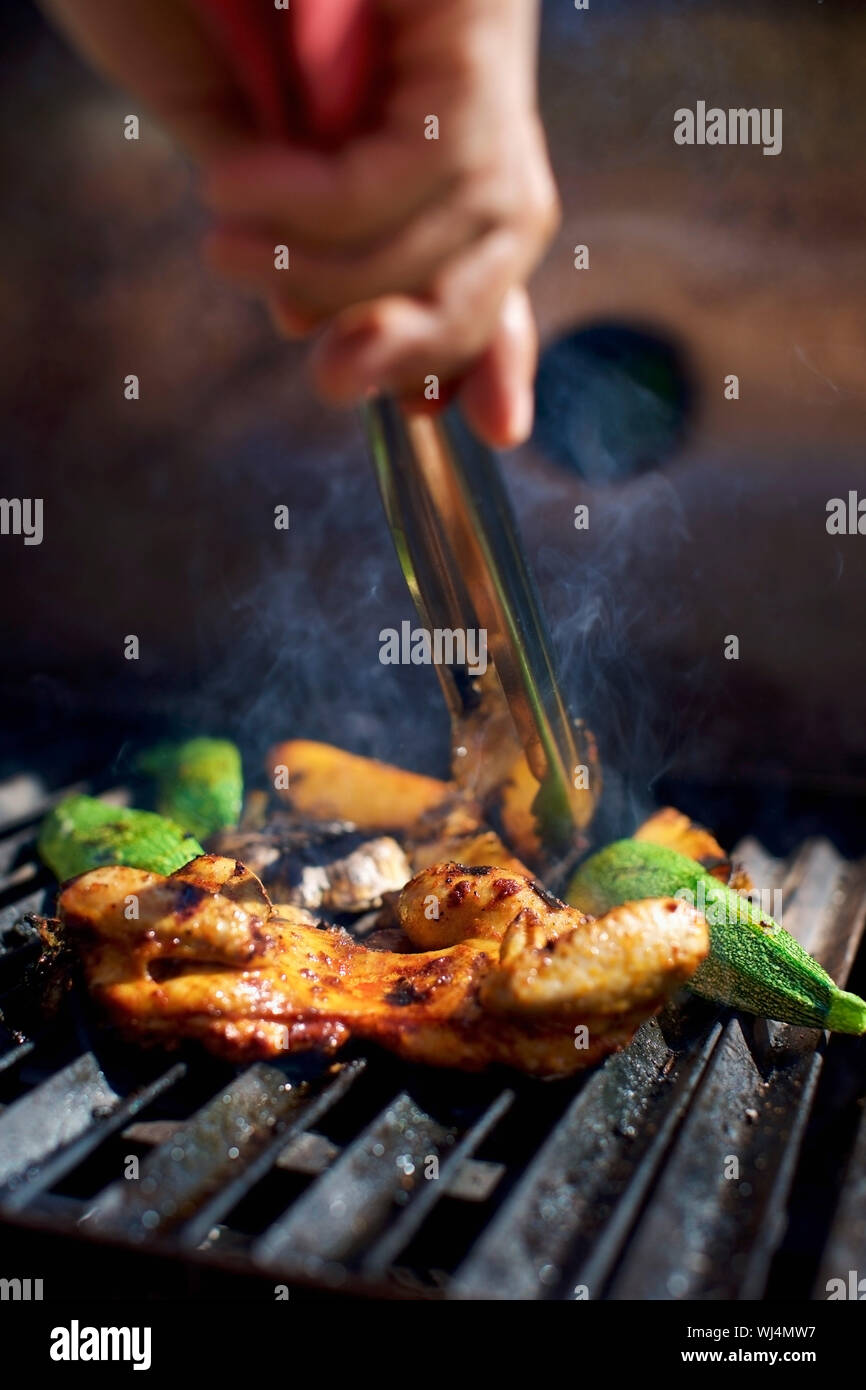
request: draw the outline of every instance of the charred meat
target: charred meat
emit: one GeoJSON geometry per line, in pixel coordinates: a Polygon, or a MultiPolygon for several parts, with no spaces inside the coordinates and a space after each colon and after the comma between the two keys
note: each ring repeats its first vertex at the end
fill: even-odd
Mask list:
{"type": "Polygon", "coordinates": [[[58,904],[62,932],[79,948],[92,996],[122,1031],[138,1040],[164,1044],[195,1037],[220,1055],[240,1061],[314,1049],[334,1052],[353,1037],[374,1041],[413,1061],[478,1070],[500,1062],[536,1075],[564,1075],[588,1066],[628,1042],[634,1032],[698,966],[708,950],[707,925],[689,904],[654,899],[615,910],[596,921],[566,907],[525,876],[446,863],[428,868],[405,886],[399,904],[400,925],[416,951],[370,950],[341,929],[313,926],[308,913],[290,904],[273,904],[257,877],[233,859],[206,854],[167,878],[124,866],[95,869],[65,885],[58,904]]]}

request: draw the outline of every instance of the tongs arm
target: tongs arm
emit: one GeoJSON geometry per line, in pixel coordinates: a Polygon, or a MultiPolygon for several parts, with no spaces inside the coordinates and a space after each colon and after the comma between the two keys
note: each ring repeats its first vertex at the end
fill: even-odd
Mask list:
{"type": "MultiPolygon", "coordinates": [[[[552,648],[538,599],[523,553],[514,516],[494,454],[475,438],[454,407],[437,417],[408,413],[393,400],[381,397],[367,405],[366,418],[376,472],[397,553],[422,623],[427,629],[476,629],[486,633],[487,652],[530,771],[539,785],[533,808],[546,854],[559,859],[586,845],[585,833],[600,794],[600,773],[594,741],[581,722],[570,717],[557,677],[552,648]]],[[[462,667],[436,666],[458,737],[482,699],[482,684],[462,667]]]]}

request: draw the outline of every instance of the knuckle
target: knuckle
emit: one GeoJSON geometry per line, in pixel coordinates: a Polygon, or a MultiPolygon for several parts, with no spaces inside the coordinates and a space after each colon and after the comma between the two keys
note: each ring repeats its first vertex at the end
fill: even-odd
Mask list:
{"type": "Polygon", "coordinates": [[[555,234],[560,223],[562,212],[560,198],[553,178],[548,170],[544,170],[539,178],[534,179],[523,203],[523,213],[529,233],[539,248],[546,247],[555,234]]]}

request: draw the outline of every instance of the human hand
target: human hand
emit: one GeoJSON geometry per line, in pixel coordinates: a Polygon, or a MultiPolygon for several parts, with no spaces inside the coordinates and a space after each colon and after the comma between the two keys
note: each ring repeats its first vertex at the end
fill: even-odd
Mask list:
{"type": "Polygon", "coordinates": [[[222,273],[265,294],[283,331],[302,334],[325,323],[312,359],[320,392],[334,400],[352,400],[378,388],[418,397],[431,374],[449,391],[458,387],[467,415],[492,443],[511,444],[528,434],[531,423],[536,334],[523,284],[554,227],[557,203],[535,105],[535,6],[525,0],[450,0],[428,9],[410,0],[380,0],[375,4],[382,75],[376,124],[359,127],[335,152],[306,145],[258,142],[209,166],[204,195],[223,224],[210,239],[209,256],[222,273]],[[290,246],[291,289],[285,272],[273,269],[276,243],[290,246]],[[424,139],[430,116],[438,118],[438,140],[424,139]]]}
{"type": "MultiPolygon", "coordinates": [[[[290,336],[318,331],[312,366],[321,394],[347,402],[381,388],[418,398],[431,374],[439,379],[443,396],[458,390],[466,413],[479,432],[495,444],[515,443],[530,431],[536,343],[533,320],[523,286],[553,230],[558,206],[534,100],[536,6],[529,0],[444,0],[430,8],[411,0],[369,0],[380,27],[377,47],[383,60],[377,121],[346,132],[338,148],[323,149],[302,139],[270,140],[254,130],[238,82],[192,7],[179,0],[45,0],[91,58],[150,103],[202,164],[204,196],[218,222],[206,245],[209,261],[227,277],[264,295],[280,328],[290,336]],[[290,246],[290,271],[274,269],[274,245],[290,246]],[[439,139],[424,138],[428,115],[439,120],[439,139]]],[[[293,23],[323,11],[326,0],[293,0],[293,23]]]]}

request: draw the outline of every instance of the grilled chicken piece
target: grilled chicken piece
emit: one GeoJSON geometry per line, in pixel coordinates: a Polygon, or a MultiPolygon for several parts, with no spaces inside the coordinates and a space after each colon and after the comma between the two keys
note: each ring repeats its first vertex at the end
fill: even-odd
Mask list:
{"type": "Polygon", "coordinates": [[[585,915],[567,906],[528,876],[508,873],[492,867],[473,868],[457,863],[433,865],[416,875],[406,886],[400,897],[398,913],[400,923],[407,937],[419,948],[428,949],[451,946],[462,940],[478,937],[501,941],[510,925],[522,910],[529,909],[549,923],[552,932],[556,923],[561,930],[572,930],[586,923],[585,915]]]}
{"type": "Polygon", "coordinates": [[[697,953],[706,953],[704,935],[690,913],[680,913],[683,904],[673,899],[658,899],[626,904],[612,914],[561,935],[531,909],[523,909],[509,927],[503,939],[499,967],[482,981],[480,996],[484,1008],[516,1017],[573,1021],[576,1008],[599,1029],[604,1019],[621,1027],[625,1016],[638,1021],[659,1009],[670,992],[672,977],[689,978],[697,953]]]}
{"type": "Polygon", "coordinates": [[[59,898],[62,927],[81,953],[91,993],[124,1032],[141,1041],[169,1044],[192,1037],[231,1060],[244,1061],[311,1049],[335,1051],[353,1036],[369,1039],[415,1061],[476,1071],[498,1062],[538,1075],[564,1075],[589,1065],[628,1042],[638,1024],[695,970],[709,948],[702,916],[684,902],[649,900],[617,909],[595,923],[557,901],[529,880],[448,864],[429,869],[405,888],[400,912],[403,929],[417,943],[433,933],[448,945],[411,954],[369,950],[340,929],[320,929],[292,905],[274,907],[256,876],[231,859],[206,854],[168,878],[125,867],[98,868],[68,883],[59,898]],[[585,1025],[588,1036],[576,1042],[576,1026],[585,1025]]]}
{"type": "Polygon", "coordinates": [[[412,867],[417,872],[437,863],[450,861],[473,867],[493,867],[530,878],[530,870],[524,863],[509,852],[498,834],[491,830],[476,827],[472,832],[456,836],[445,836],[414,845],[410,851],[412,867]]]}
{"type": "Polygon", "coordinates": [[[454,864],[437,866],[416,876],[400,896],[400,917],[404,932],[415,944],[430,949],[482,935],[502,940],[498,967],[482,980],[480,995],[484,1008],[525,1018],[574,1020],[577,1012],[596,1021],[606,1017],[621,1024],[624,1016],[647,1016],[658,1009],[671,989],[670,978],[681,970],[680,981],[688,977],[707,951],[706,931],[674,900],[657,899],[627,904],[597,920],[575,912],[534,881],[486,869],[472,870],[454,864]]]}

